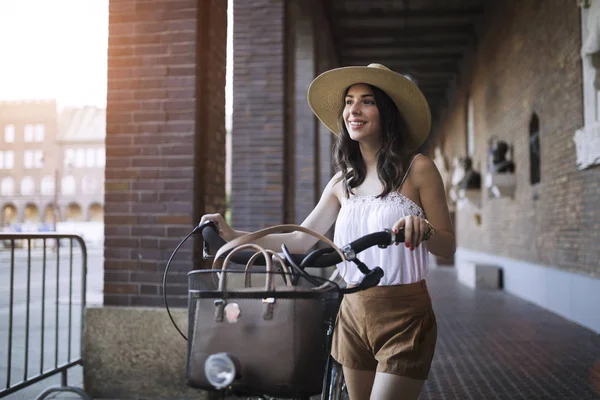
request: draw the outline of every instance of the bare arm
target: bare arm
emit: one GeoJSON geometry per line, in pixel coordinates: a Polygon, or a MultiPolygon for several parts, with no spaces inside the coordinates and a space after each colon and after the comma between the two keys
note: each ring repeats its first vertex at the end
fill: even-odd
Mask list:
{"type": "MultiPolygon", "coordinates": [[[[323,235],[329,230],[336,220],[340,207],[338,196],[339,185],[336,177],[332,178],[324,190],[318,203],[301,225],[323,235]]],[[[293,232],[295,233],[275,234],[271,234],[255,242],[259,245],[278,252],[281,251],[281,246],[284,242],[292,253],[306,253],[317,241],[317,239],[301,232],[293,232]]],[[[211,219],[219,224],[220,234],[225,240],[230,241],[235,238],[248,233],[234,230],[227,225],[221,215],[217,214],[208,214],[203,216],[201,221],[211,219]]]]}
{"type": "Polygon", "coordinates": [[[413,167],[414,171],[414,182],[419,190],[420,200],[428,220],[435,229],[435,234],[427,242],[427,247],[429,251],[435,255],[445,257],[451,257],[455,251],[455,238],[452,224],[448,208],[442,179],[433,161],[427,157],[421,156],[415,159],[413,167]]]}

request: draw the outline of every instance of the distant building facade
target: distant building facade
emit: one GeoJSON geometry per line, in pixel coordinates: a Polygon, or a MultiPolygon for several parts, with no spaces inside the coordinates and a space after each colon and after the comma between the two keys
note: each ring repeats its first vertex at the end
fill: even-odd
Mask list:
{"type": "Polygon", "coordinates": [[[103,221],[105,146],[105,110],[91,106],[80,108],[66,108],[59,111],[56,102],[52,100],[22,101],[0,102],[0,226],[4,231],[37,230],[53,230],[57,223],[66,222],[103,221]]]}

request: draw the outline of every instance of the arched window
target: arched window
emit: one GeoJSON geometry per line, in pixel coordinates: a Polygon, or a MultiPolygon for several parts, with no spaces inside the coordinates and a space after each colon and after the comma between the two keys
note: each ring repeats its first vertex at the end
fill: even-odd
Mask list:
{"type": "Polygon", "coordinates": [[[45,195],[53,195],[55,190],[55,185],[54,178],[51,176],[44,176],[41,181],[40,188],[42,194],[45,195]]]}
{"type": "Polygon", "coordinates": [[[10,196],[14,195],[15,189],[15,182],[13,178],[9,176],[3,178],[1,183],[0,186],[0,194],[3,196],[10,196]]]}
{"type": "Polygon", "coordinates": [[[63,177],[63,178],[61,182],[61,193],[64,195],[74,195],[76,191],[76,182],[74,177],[70,175],[63,177]]]}
{"type": "Polygon", "coordinates": [[[538,115],[534,113],[530,121],[529,130],[529,143],[530,165],[530,183],[534,185],[540,182],[541,178],[541,170],[540,166],[541,162],[540,141],[539,137],[540,133],[540,127],[538,115]]]}
{"type": "Polygon", "coordinates": [[[81,183],[82,185],[82,192],[85,194],[94,194],[98,189],[98,182],[92,177],[88,176],[84,176],[81,183]]]}
{"type": "Polygon", "coordinates": [[[35,189],[35,184],[33,178],[29,176],[27,176],[22,179],[21,184],[21,194],[24,195],[31,195],[34,193],[35,189]]]}

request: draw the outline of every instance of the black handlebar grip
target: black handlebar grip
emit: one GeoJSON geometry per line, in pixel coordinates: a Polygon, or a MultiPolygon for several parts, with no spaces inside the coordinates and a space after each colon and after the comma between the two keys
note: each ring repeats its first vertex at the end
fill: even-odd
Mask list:
{"type": "Polygon", "coordinates": [[[198,226],[198,228],[201,232],[202,237],[209,247],[215,252],[221,247],[227,243],[223,238],[219,236],[218,231],[217,225],[212,221],[205,221],[204,223],[198,226]]]}
{"type": "MultiPolygon", "coordinates": [[[[227,243],[218,233],[217,225],[213,221],[209,220],[199,225],[196,229],[200,231],[203,239],[204,253],[205,258],[215,255],[219,249],[227,243]]],[[[245,265],[254,254],[256,252],[249,250],[245,251],[241,251],[237,253],[232,257],[231,261],[236,264],[245,265]]],[[[303,260],[304,255],[291,254],[291,256],[294,261],[299,264],[303,260]]],[[[262,255],[255,260],[255,265],[260,266],[267,265],[262,255]]],[[[222,256],[225,257],[226,253],[222,256]]]]}
{"type": "Polygon", "coordinates": [[[399,244],[404,242],[405,240],[404,232],[404,228],[401,228],[395,236],[394,239],[394,244],[399,244]]]}

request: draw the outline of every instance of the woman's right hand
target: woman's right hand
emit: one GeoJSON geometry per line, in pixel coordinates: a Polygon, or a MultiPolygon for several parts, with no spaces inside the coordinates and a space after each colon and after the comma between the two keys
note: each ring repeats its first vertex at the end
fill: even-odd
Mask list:
{"type": "Polygon", "coordinates": [[[216,225],[218,229],[218,233],[221,237],[227,241],[230,241],[236,237],[235,232],[227,223],[221,214],[216,213],[214,214],[206,214],[201,217],[200,225],[201,224],[208,220],[213,221],[216,225]]]}

